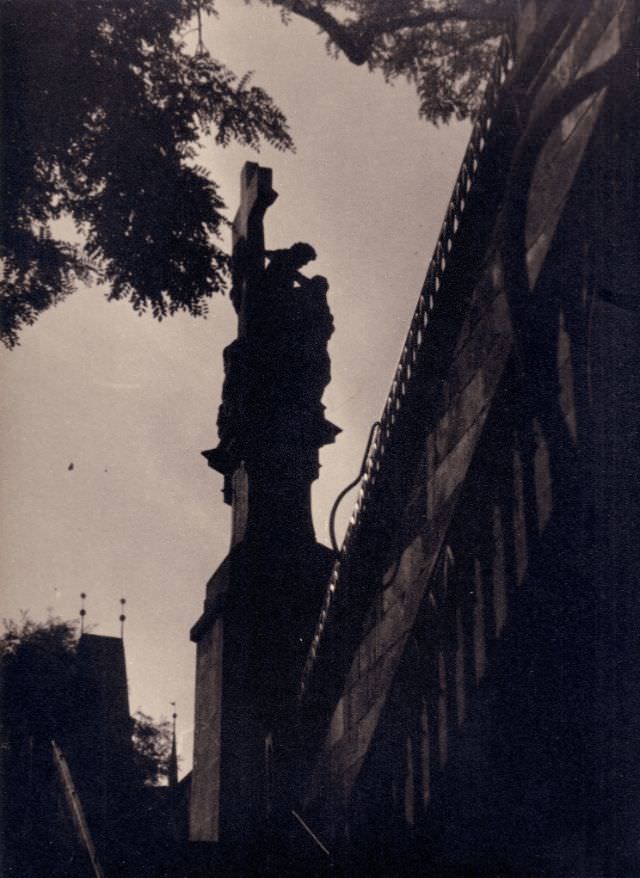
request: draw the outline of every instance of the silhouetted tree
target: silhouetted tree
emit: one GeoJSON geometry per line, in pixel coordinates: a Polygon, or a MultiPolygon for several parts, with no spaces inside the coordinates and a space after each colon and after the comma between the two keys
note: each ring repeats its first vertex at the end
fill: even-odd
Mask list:
{"type": "Polygon", "coordinates": [[[342,55],[355,64],[381,70],[387,82],[403,77],[416,87],[420,100],[420,114],[431,122],[446,122],[453,116],[459,119],[467,118],[478,108],[483,92],[483,85],[494,59],[498,38],[513,27],[519,6],[516,0],[381,0],[260,0],[265,4],[279,9],[286,24],[293,14],[314,23],[326,37],[329,51],[342,55]]]}
{"type": "Polygon", "coordinates": [[[77,667],[76,658],[77,632],[75,623],[51,617],[44,623],[36,623],[25,615],[20,622],[5,621],[5,632],[0,638],[0,667],[2,674],[2,716],[5,733],[12,740],[31,737],[38,741],[50,742],[52,738],[64,743],[74,719],[77,700],[77,667]]]}
{"type": "Polygon", "coordinates": [[[229,259],[215,242],[223,225],[223,204],[214,181],[194,162],[199,139],[212,130],[221,146],[233,140],[256,148],[262,139],[281,149],[292,145],[283,116],[263,90],[250,84],[250,75],[239,78],[211,56],[200,40],[195,51],[186,51],[183,35],[195,13],[213,13],[215,0],[4,0],[0,4],[2,149],[0,153],[0,202],[2,206],[0,236],[0,337],[9,348],[17,343],[20,329],[72,291],[78,278],[104,280],[109,286],[108,299],[128,299],[138,312],[149,310],[157,319],[181,310],[196,316],[207,313],[207,298],[225,287],[229,259]],[[82,246],[62,240],[56,221],[69,215],[85,239],[82,246]]]}
{"type": "Polygon", "coordinates": [[[138,710],[133,717],[134,722],[132,739],[134,748],[136,765],[145,783],[152,785],[158,784],[168,776],[172,744],[172,726],[168,720],[162,719],[158,721],[138,710]]]}
{"type": "MultiPolygon", "coordinates": [[[[81,853],[68,829],[69,820],[59,780],[54,766],[51,742],[55,740],[68,760],[91,827],[92,799],[98,779],[91,769],[93,751],[80,726],[86,714],[87,687],[92,685],[78,658],[78,632],[76,623],[53,617],[38,623],[24,615],[20,621],[5,621],[5,632],[0,636],[1,722],[3,845],[7,875],[70,875],[84,874],[81,853]]],[[[147,786],[158,783],[166,774],[171,745],[171,727],[167,721],[156,722],[140,710],[133,719],[131,748],[112,751],[120,757],[108,767],[113,787],[108,826],[118,828],[113,838],[109,837],[107,850],[117,850],[126,865],[121,874],[140,874],[145,862],[154,863],[170,849],[171,839],[164,839],[170,819],[159,793],[147,786]]]]}

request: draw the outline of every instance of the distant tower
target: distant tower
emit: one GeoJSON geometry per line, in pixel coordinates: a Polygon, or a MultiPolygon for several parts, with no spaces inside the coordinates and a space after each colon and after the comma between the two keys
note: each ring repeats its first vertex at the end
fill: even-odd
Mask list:
{"type": "Polygon", "coordinates": [[[331,551],[316,542],[311,513],[311,483],[319,476],[318,448],[334,441],[339,429],[325,419],[321,398],[331,372],[326,345],[334,327],[326,299],[328,285],[323,277],[306,277],[300,270],[316,256],[311,246],[300,243],[281,251],[265,252],[262,222],[265,212],[277,197],[271,186],[271,170],[248,162],[242,172],[242,203],[234,222],[233,279],[232,300],[239,317],[238,337],[225,351],[225,381],[218,421],[219,447],[203,453],[211,467],[224,475],[224,499],[232,507],[232,536],[230,553],[208,583],[203,614],[191,631],[197,646],[196,719],[189,836],[195,841],[219,842],[228,851],[248,851],[268,816],[277,810],[289,773],[279,728],[294,708],[296,686],[333,559],[331,551]]]}

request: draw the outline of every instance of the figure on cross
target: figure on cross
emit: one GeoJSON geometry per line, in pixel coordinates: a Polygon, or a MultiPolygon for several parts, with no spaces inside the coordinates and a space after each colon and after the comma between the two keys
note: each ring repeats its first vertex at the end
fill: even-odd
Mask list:
{"type": "Polygon", "coordinates": [[[316,258],[316,250],[307,242],[296,242],[289,248],[267,251],[264,246],[263,220],[266,209],[275,200],[270,170],[249,164],[243,169],[241,206],[234,222],[233,279],[232,300],[239,316],[238,338],[224,350],[225,375],[222,400],[218,415],[219,446],[204,453],[210,465],[229,477],[242,461],[252,473],[266,466],[265,447],[271,448],[269,467],[290,467],[292,460],[302,461],[300,477],[317,477],[317,454],[320,447],[334,440],[340,429],[326,420],[321,399],[330,378],[330,359],[326,346],[333,331],[333,321],[327,300],[328,281],[320,275],[307,277],[300,270],[316,258]]]}
{"type": "Polygon", "coordinates": [[[270,251],[265,251],[265,255],[270,260],[265,272],[265,289],[282,289],[299,287],[309,280],[299,270],[311,261],[316,259],[316,251],[310,244],[303,242],[297,242],[289,248],[270,251]]]}

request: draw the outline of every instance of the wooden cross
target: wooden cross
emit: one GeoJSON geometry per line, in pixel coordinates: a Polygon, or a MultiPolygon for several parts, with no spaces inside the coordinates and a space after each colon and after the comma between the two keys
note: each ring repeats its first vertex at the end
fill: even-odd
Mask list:
{"type": "Polygon", "coordinates": [[[256,287],[262,280],[265,254],[263,220],[267,209],[277,199],[277,194],[272,187],[272,170],[247,161],[243,168],[241,176],[241,198],[240,205],[232,226],[232,279],[231,300],[239,316],[239,336],[245,336],[247,316],[256,287]]]}

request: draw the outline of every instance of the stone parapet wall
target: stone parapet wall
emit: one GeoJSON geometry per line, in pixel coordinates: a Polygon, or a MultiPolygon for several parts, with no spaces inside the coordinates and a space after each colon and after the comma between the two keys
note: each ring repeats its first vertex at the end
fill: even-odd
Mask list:
{"type": "MultiPolygon", "coordinates": [[[[573,105],[545,135],[530,173],[524,227],[529,296],[512,289],[504,260],[512,254],[501,223],[508,214],[511,180],[492,171],[517,157],[518,131],[498,134],[490,125],[476,172],[491,168],[491,201],[508,205],[482,224],[482,196],[462,183],[470,212],[446,219],[452,246],[438,244],[409,338],[416,338],[420,351],[407,344],[370,458],[372,461],[305,672],[301,709],[312,727],[306,811],[335,850],[344,850],[363,875],[415,857],[423,867],[431,855],[441,868],[502,868],[505,874],[619,875],[639,855],[631,849],[635,816],[640,812],[630,788],[616,792],[606,765],[614,750],[632,776],[628,743],[604,742],[601,728],[623,741],[636,729],[636,715],[619,720],[621,690],[636,706],[640,681],[631,669],[605,679],[614,666],[632,667],[637,652],[617,614],[638,613],[631,585],[640,573],[639,553],[611,529],[638,525],[638,407],[632,403],[640,369],[630,340],[640,327],[632,303],[637,292],[633,246],[616,245],[616,272],[625,287],[614,303],[605,298],[609,238],[635,235],[631,207],[611,211],[612,229],[599,217],[604,192],[617,192],[625,182],[637,192],[637,165],[628,146],[634,128],[623,120],[635,109],[621,104],[630,67],[616,68],[607,84],[573,105]],[[618,638],[615,650],[599,636],[601,626],[618,638]],[[616,426],[614,438],[607,436],[605,420],[616,426]]],[[[593,0],[569,38],[563,27],[544,56],[555,61],[531,70],[532,114],[619,53],[634,25],[635,3],[593,0]]],[[[561,7],[559,3],[527,4],[522,17],[530,41],[561,7]]],[[[508,81],[495,118],[509,119],[508,81]]]]}

